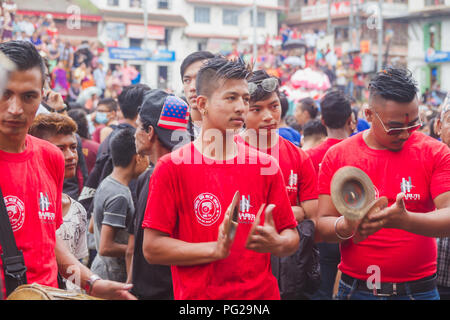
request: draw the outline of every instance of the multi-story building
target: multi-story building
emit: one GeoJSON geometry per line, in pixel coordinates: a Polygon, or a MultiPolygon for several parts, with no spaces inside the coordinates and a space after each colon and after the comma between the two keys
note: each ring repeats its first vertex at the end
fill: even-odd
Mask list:
{"type": "Polygon", "coordinates": [[[422,92],[440,86],[441,91],[450,91],[450,37],[445,35],[450,29],[450,0],[416,0],[409,2],[409,13],[402,18],[409,23],[408,32],[409,36],[408,49],[408,67],[413,73],[415,77],[418,81],[422,92]]]}
{"type": "Polygon", "coordinates": [[[43,16],[51,15],[56,26],[60,37],[65,39],[69,39],[74,43],[84,40],[96,40],[98,35],[97,31],[99,22],[102,20],[99,9],[88,1],[78,0],[42,0],[38,1],[20,0],[15,0],[18,9],[16,14],[35,18],[43,16]]]}
{"type": "MultiPolygon", "coordinates": [[[[283,22],[296,29],[302,34],[313,33],[325,35],[325,41],[321,41],[322,45],[328,44],[342,54],[354,50],[360,50],[364,54],[371,55],[376,62],[378,56],[379,4],[377,0],[349,0],[345,1],[335,0],[281,0],[289,8],[285,13],[285,18],[283,22]]],[[[383,19],[383,46],[380,50],[383,54],[383,63],[396,63],[406,65],[408,35],[406,22],[392,19],[403,14],[408,11],[408,0],[383,0],[381,11],[383,19]]]]}
{"type": "Polygon", "coordinates": [[[257,23],[256,30],[253,27],[253,0],[147,0],[148,23],[147,40],[147,49],[144,42],[144,0],[90,0],[100,9],[103,19],[99,27],[99,39],[108,47],[105,59],[109,65],[122,63],[125,59],[130,64],[135,65],[145,74],[144,79],[152,88],[161,87],[173,89],[176,93],[181,93],[182,87],[179,71],[182,60],[189,54],[198,50],[208,50],[215,53],[220,52],[224,53],[231,51],[234,45],[251,46],[254,40],[254,30],[256,34],[256,40],[259,44],[264,43],[266,36],[275,36],[278,31],[278,0],[256,0],[257,10],[257,23]]]}

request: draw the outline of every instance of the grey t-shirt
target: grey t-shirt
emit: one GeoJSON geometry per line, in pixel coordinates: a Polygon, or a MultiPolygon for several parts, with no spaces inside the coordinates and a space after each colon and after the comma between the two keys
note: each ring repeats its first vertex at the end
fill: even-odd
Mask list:
{"type": "Polygon", "coordinates": [[[127,228],[133,219],[135,209],[130,189],[108,175],[100,184],[95,194],[93,202],[94,204],[93,214],[94,224],[94,235],[97,254],[91,266],[91,270],[102,278],[121,282],[125,282],[127,276],[126,271],[125,258],[107,257],[99,255],[100,234],[102,225],[108,225],[117,229],[114,241],[121,244],[127,244],[129,235],[127,231],[127,228]]]}

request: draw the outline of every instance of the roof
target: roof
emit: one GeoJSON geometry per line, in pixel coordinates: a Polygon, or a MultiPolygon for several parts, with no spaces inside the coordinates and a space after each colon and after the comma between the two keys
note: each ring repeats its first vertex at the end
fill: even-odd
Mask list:
{"type": "Polygon", "coordinates": [[[30,15],[44,15],[50,13],[57,19],[65,19],[78,13],[70,10],[72,5],[80,9],[80,18],[83,20],[101,21],[100,10],[89,0],[41,0],[37,1],[21,0],[15,0],[18,10],[17,10],[19,14],[30,15]]]}
{"type": "MultiPolygon", "coordinates": [[[[117,22],[135,24],[143,24],[143,13],[135,12],[128,12],[108,10],[102,10],[103,20],[109,22],[117,22]]],[[[167,27],[184,27],[188,25],[187,21],[180,15],[156,14],[148,13],[148,25],[155,25],[167,27]]]]}
{"type": "MultiPolygon", "coordinates": [[[[224,0],[223,1],[217,0],[186,0],[186,2],[194,4],[198,4],[203,5],[201,4],[210,5],[228,6],[231,7],[249,7],[253,4],[246,4],[224,0]]],[[[286,11],[286,7],[282,6],[272,6],[266,5],[266,6],[259,4],[256,6],[261,9],[270,10],[286,11]]]]}
{"type": "Polygon", "coordinates": [[[417,11],[410,11],[404,15],[395,17],[384,18],[384,20],[390,20],[403,21],[407,22],[413,20],[419,20],[433,18],[448,18],[450,15],[450,6],[434,6],[423,10],[417,11]]]}

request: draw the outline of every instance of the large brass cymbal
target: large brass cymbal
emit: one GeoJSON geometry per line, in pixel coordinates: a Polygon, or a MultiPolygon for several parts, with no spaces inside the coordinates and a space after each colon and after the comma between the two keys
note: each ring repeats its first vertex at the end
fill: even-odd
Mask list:
{"type": "Polygon", "coordinates": [[[365,172],[358,168],[350,166],[345,166],[336,171],[331,182],[331,195],[332,201],[339,213],[347,218],[351,220],[358,220],[363,218],[367,213],[376,197],[374,185],[369,177],[365,172]]]}

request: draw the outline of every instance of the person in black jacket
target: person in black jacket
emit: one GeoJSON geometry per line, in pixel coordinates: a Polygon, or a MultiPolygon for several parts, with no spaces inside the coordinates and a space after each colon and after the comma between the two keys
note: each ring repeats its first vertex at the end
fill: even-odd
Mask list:
{"type": "MultiPolygon", "coordinates": [[[[132,271],[128,274],[127,283],[133,283],[133,293],[139,300],[173,300],[173,295],[172,280],[170,267],[161,265],[149,264],[146,260],[143,254],[143,243],[144,231],[142,227],[147,201],[149,190],[149,183],[154,166],[152,166],[138,178],[137,189],[138,201],[136,206],[134,223],[131,224],[128,230],[130,234],[127,252],[127,259],[132,261],[132,265],[127,269],[132,271]]],[[[165,105],[166,98],[172,96],[160,90],[153,90],[146,93],[137,121],[137,125],[135,136],[137,153],[141,155],[146,155],[150,157],[150,162],[156,164],[159,158],[175,149],[178,145],[178,139],[174,140],[171,139],[173,130],[158,126],[158,121],[165,105]]],[[[178,98],[180,107],[188,105],[178,98]]],[[[183,142],[190,141],[187,131],[183,142]]]]}

